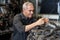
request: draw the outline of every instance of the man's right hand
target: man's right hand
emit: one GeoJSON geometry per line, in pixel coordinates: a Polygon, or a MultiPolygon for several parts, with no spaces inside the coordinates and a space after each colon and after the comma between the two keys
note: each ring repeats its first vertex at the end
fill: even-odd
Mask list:
{"type": "Polygon", "coordinates": [[[46,18],[40,18],[40,19],[36,21],[37,26],[38,25],[41,25],[48,22],[48,19],[46,18]],[[47,21],[46,22],[46,20],[47,20],[47,21]]]}

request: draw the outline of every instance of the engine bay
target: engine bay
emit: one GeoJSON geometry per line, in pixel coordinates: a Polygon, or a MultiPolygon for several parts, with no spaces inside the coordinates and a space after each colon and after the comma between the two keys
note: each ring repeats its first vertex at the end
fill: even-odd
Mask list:
{"type": "Polygon", "coordinates": [[[28,35],[27,40],[60,40],[60,28],[57,24],[56,26],[56,23],[52,22],[47,23],[49,24],[41,25],[43,27],[38,27],[31,30],[30,34],[28,35]]]}

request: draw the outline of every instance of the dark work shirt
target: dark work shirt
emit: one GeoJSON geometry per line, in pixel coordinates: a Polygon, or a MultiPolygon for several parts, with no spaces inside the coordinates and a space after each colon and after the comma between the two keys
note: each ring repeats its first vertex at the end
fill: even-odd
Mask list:
{"type": "Polygon", "coordinates": [[[32,17],[31,19],[27,18],[22,14],[24,13],[19,13],[21,14],[18,14],[14,17],[13,24],[14,31],[13,36],[13,40],[26,40],[27,36],[28,36],[29,32],[25,32],[25,26],[34,22],[36,20],[32,17]]]}

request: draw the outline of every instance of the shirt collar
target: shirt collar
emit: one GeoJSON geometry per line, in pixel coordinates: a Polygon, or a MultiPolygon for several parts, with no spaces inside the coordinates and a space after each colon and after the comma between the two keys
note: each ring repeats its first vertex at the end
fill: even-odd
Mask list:
{"type": "Polygon", "coordinates": [[[20,13],[20,14],[23,20],[24,19],[28,19],[29,18],[25,17],[23,13],[20,13]]]}

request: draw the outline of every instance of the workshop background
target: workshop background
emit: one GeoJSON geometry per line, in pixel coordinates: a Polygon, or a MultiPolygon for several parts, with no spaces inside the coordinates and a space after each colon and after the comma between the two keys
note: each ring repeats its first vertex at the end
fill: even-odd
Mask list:
{"type": "MultiPolygon", "coordinates": [[[[22,10],[22,5],[24,2],[29,1],[29,2],[32,2],[34,4],[34,7],[35,7],[35,11],[34,11],[35,14],[34,15],[37,19],[41,17],[44,17],[44,18],[49,18],[50,22],[52,22],[51,24],[54,24],[55,26],[58,26],[58,29],[60,27],[60,0],[0,0],[0,40],[11,40],[12,37],[12,34],[13,34],[12,22],[13,22],[13,19],[16,14],[19,14],[21,11],[22,10]]],[[[51,38],[51,36],[49,36],[51,39],[46,38],[46,39],[41,39],[42,36],[40,37],[40,36],[38,37],[38,39],[37,38],[36,35],[38,36],[38,35],[42,35],[38,33],[41,33],[40,30],[38,30],[39,28],[36,29],[35,31],[33,29],[34,33],[36,33],[36,35],[34,35],[34,36],[36,39],[33,38],[32,36],[33,36],[33,35],[30,34],[27,39],[27,40],[55,40],[55,37],[53,37],[51,38]],[[36,30],[40,32],[36,32],[36,30]],[[32,38],[30,39],[30,35],[32,38]]],[[[57,34],[55,32],[59,33],[59,34],[57,35],[58,40],[60,40],[59,37],[60,37],[60,29],[57,31],[54,30],[54,33],[57,34]]],[[[52,33],[53,36],[57,36],[52,33]]],[[[47,30],[45,30],[46,32],[47,30]]],[[[43,31],[44,31],[44,30],[43,31]]],[[[51,31],[51,30],[50,30],[51,31]]],[[[42,32],[43,33],[43,32],[42,32]]],[[[50,34],[49,34],[50,35],[50,34]]],[[[57,40],[57,39],[56,39],[57,40]]]]}

